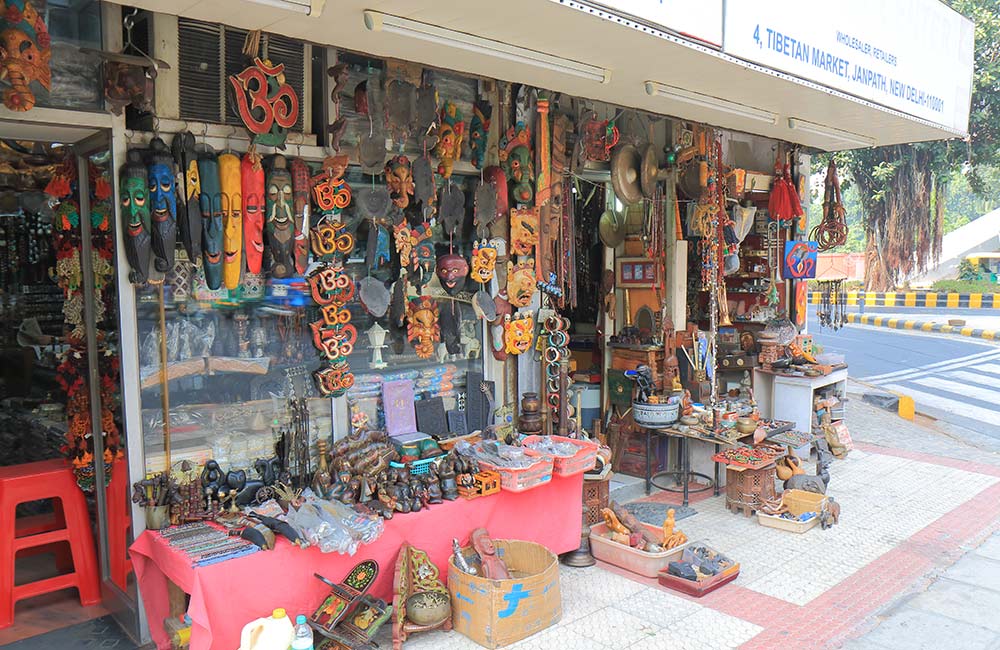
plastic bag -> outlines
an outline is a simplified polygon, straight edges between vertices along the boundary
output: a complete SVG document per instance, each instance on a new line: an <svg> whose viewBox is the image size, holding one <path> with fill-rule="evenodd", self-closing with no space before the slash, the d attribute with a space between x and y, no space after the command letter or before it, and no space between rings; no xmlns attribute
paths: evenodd
<svg viewBox="0 0 1000 650"><path fill-rule="evenodd" d="M306 502L316 507L321 517L328 522L341 526L348 530L353 539L360 543L370 543L379 538L384 529L384 522L378 515L361 513L349 506L337 501L314 498Z"/></svg>
<svg viewBox="0 0 1000 650"><path fill-rule="evenodd" d="M348 554L352 556L357 552L360 542L354 538L346 527L335 523L323 517L319 508L311 503L307 503L296 509L290 508L287 517L288 523L298 530L312 545L317 547L324 553L336 552Z"/></svg>

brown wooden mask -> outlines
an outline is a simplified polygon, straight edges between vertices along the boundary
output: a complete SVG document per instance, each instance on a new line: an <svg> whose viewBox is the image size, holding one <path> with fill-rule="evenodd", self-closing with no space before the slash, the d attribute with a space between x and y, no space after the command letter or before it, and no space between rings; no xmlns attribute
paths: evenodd
<svg viewBox="0 0 1000 650"><path fill-rule="evenodd" d="M534 265L534 260L530 260L516 264L508 261L507 293L510 304L518 309L529 305L536 290L536 279Z"/></svg>
<svg viewBox="0 0 1000 650"><path fill-rule="evenodd" d="M46 97L51 87L51 39L43 19L29 0L5 0L0 25L0 78L7 87L3 92L3 103L8 109L18 112L28 111L34 107L38 97Z"/></svg>
<svg viewBox="0 0 1000 650"><path fill-rule="evenodd" d="M393 202L398 208L403 209L407 208L414 193L414 184L411 163L406 155L397 155L385 164L385 175L386 183L390 190Z"/></svg>
<svg viewBox="0 0 1000 650"><path fill-rule="evenodd" d="M458 254L451 253L440 256L437 260L435 272L443 289L450 295L454 295L461 291L464 286L466 278L469 272L469 265L465 258Z"/></svg>
<svg viewBox="0 0 1000 650"><path fill-rule="evenodd" d="M418 357L423 358L429 358L433 355L435 346L440 340L440 328L438 323L439 311L437 302L428 296L423 296L415 298L411 298L407 307L407 339L413 344Z"/></svg>
<svg viewBox="0 0 1000 650"><path fill-rule="evenodd" d="M532 255L539 240L539 208L512 208L510 217L511 237L511 252L516 255Z"/></svg>

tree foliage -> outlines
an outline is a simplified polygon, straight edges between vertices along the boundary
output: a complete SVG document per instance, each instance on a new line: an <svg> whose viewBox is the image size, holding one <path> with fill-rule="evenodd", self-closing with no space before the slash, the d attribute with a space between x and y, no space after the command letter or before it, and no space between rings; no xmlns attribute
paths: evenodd
<svg viewBox="0 0 1000 650"><path fill-rule="evenodd" d="M941 240L945 232L949 190L956 173L962 173L972 191L983 196L990 189L988 181L1000 164L1000 13L997 9L997 0L946 0L952 8L975 22L974 69L968 140L896 145L838 153L835 157L857 189L862 211L867 254L866 285L870 290L890 290L909 275L922 271L940 255Z"/></svg>

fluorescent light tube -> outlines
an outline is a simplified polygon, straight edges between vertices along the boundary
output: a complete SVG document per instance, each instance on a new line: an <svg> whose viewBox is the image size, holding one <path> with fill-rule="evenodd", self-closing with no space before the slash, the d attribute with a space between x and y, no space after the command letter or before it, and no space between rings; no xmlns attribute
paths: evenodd
<svg viewBox="0 0 1000 650"><path fill-rule="evenodd" d="M707 95L666 85L658 82L646 81L645 86L646 93L651 96L664 97L676 101L723 112L770 124L776 124L778 115L772 112L752 107Z"/></svg>
<svg viewBox="0 0 1000 650"><path fill-rule="evenodd" d="M602 83L609 83L611 75L610 71L601 67L587 64L533 50L512 46L504 43L457 31L392 15L366 10L364 14L364 22L367 29L400 35L479 54L485 54L506 60Z"/></svg>
<svg viewBox="0 0 1000 650"><path fill-rule="evenodd" d="M796 118L788 118L788 125L789 129L800 131L829 138L839 142L858 145L860 147L874 147L876 143L875 139L865 136L809 122Z"/></svg>
<svg viewBox="0 0 1000 650"><path fill-rule="evenodd" d="M256 4L268 6L309 15L312 13L312 4L310 0L247 0Z"/></svg>

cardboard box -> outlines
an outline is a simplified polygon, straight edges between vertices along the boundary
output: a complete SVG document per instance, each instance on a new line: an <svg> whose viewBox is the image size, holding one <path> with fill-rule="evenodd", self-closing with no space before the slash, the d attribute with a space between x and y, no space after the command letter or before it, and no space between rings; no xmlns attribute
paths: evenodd
<svg viewBox="0 0 1000 650"><path fill-rule="evenodd" d="M454 556L449 560L448 585L452 606L453 628L482 646L492 649L512 644L547 628L559 621L562 614L558 559L551 551L536 543L514 540L494 540L498 555L504 559L514 578L510 580L491 580L465 573L454 566Z"/></svg>

